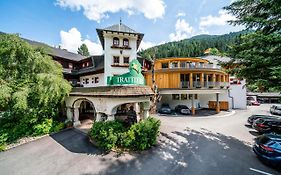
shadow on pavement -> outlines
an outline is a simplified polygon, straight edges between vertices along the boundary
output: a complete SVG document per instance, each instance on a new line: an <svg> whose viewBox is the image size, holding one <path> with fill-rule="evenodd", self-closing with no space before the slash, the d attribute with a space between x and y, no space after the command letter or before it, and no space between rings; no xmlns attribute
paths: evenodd
<svg viewBox="0 0 281 175"><path fill-rule="evenodd" d="M179 132L175 131L170 134L161 133L160 144L152 149L141 153L142 154L135 155L133 159L127 160L117 159L115 162L107 161L102 162L109 168L98 174L120 174L124 175L139 174L147 175L148 174L186 174L207 175L243 174L256 174L249 168L253 168L273 174L278 174L276 171L262 164L256 157L252 150L252 148L245 143L233 137L226 136L221 134L214 133L205 130L200 132L189 129L183 132Z"/></svg>
<svg viewBox="0 0 281 175"><path fill-rule="evenodd" d="M71 152L76 153L82 153L92 155L101 155L102 153L101 151L89 142L88 136L84 133L76 129L68 129L55 134L54 134L50 136L52 138L66 149Z"/></svg>

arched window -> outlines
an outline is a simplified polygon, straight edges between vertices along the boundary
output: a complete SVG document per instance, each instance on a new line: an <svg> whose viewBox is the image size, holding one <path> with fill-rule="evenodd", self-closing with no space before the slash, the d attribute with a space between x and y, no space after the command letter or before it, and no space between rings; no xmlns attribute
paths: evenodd
<svg viewBox="0 0 281 175"><path fill-rule="evenodd" d="M115 37L113 39L113 45L114 45L118 46L119 44L119 38Z"/></svg>
<svg viewBox="0 0 281 175"><path fill-rule="evenodd" d="M129 45L129 40L126 38L124 38L123 41L123 46L128 47Z"/></svg>

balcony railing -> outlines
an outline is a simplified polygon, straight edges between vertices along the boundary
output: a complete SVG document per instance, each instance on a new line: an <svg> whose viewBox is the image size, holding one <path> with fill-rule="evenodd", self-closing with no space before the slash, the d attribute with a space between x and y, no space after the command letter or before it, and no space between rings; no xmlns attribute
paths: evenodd
<svg viewBox="0 0 281 175"><path fill-rule="evenodd" d="M171 63L169 66L170 69L219 69L217 70L221 69L221 66L214 64L207 63L201 64L189 63L185 63L175 64ZM169 69L167 68L162 68L165 69Z"/></svg>
<svg viewBox="0 0 281 175"><path fill-rule="evenodd" d="M196 89L201 88L211 88L209 89L214 88L225 88L227 87L229 83L227 82L207 82L205 81L202 85L200 81L193 81L193 85L192 88L194 89L198 88ZM180 84L180 88L186 88L191 89L190 82L188 81L181 81Z"/></svg>

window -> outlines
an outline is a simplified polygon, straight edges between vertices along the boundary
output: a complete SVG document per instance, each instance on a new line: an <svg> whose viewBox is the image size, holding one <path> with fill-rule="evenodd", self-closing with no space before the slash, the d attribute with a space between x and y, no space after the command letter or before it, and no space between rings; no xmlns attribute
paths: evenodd
<svg viewBox="0 0 281 175"><path fill-rule="evenodd" d="M82 66L83 69L85 67L85 63L83 63Z"/></svg>
<svg viewBox="0 0 281 175"><path fill-rule="evenodd" d="M85 63L87 68L89 66L89 62L88 62Z"/></svg>
<svg viewBox="0 0 281 175"><path fill-rule="evenodd" d="M123 46L128 47L129 45L129 40L126 38L124 38L123 41Z"/></svg>
<svg viewBox="0 0 281 175"><path fill-rule="evenodd" d="M180 66L181 68L185 68L186 66L186 62L180 62Z"/></svg>
<svg viewBox="0 0 281 175"><path fill-rule="evenodd" d="M168 63L162 63L162 68L168 68Z"/></svg>
<svg viewBox="0 0 281 175"><path fill-rule="evenodd" d="M193 94L194 96L194 99L198 99L198 94ZM192 100L192 94L190 94L189 95L189 99Z"/></svg>
<svg viewBox="0 0 281 175"><path fill-rule="evenodd" d="M178 66L178 62L172 62L171 65L172 68L177 68Z"/></svg>
<svg viewBox="0 0 281 175"><path fill-rule="evenodd" d="M119 38L115 37L113 39L113 45L118 46L119 46Z"/></svg>
<svg viewBox="0 0 281 175"><path fill-rule="evenodd" d="M72 69L73 68L73 64L71 63L69 63L68 66L68 68Z"/></svg>
<svg viewBox="0 0 281 175"><path fill-rule="evenodd" d="M115 64L119 64L119 56L113 56L113 63Z"/></svg>
<svg viewBox="0 0 281 175"><path fill-rule="evenodd" d="M181 100L187 100L187 94L181 94Z"/></svg>
<svg viewBox="0 0 281 175"><path fill-rule="evenodd" d="M172 100L179 100L180 97L179 94L172 94Z"/></svg>
<svg viewBox="0 0 281 175"><path fill-rule="evenodd" d="M123 60L124 65L125 64L129 64L129 57L124 57Z"/></svg>
<svg viewBox="0 0 281 175"><path fill-rule="evenodd" d="M85 80L85 84L89 84L89 78L86 78Z"/></svg>
<svg viewBox="0 0 281 175"><path fill-rule="evenodd" d="M92 78L92 85L94 82L94 78Z"/></svg>
<svg viewBox="0 0 281 175"><path fill-rule="evenodd" d="M99 77L95 77L95 83L99 83Z"/></svg>

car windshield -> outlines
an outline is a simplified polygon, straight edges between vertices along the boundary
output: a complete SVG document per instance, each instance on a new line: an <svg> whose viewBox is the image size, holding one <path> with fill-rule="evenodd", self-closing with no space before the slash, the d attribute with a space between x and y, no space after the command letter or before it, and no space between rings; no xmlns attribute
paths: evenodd
<svg viewBox="0 0 281 175"><path fill-rule="evenodd" d="M169 107L169 104L164 103L163 105L162 103L162 107Z"/></svg>
<svg viewBox="0 0 281 175"><path fill-rule="evenodd" d="M281 110L281 106L276 106L277 111L278 110Z"/></svg>

